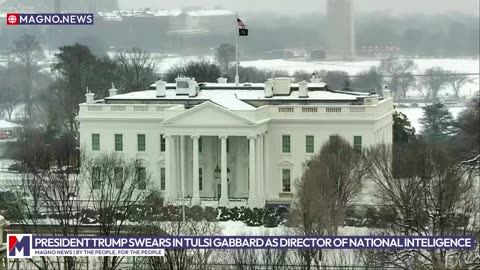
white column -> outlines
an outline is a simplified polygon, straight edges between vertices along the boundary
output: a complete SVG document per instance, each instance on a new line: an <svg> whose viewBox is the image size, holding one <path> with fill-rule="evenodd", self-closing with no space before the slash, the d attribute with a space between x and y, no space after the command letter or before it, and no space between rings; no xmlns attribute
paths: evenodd
<svg viewBox="0 0 480 270"><path fill-rule="evenodd" d="M177 185L179 175L178 170L179 166L176 164L180 164L177 162L179 154L178 145L177 140L178 142L178 136L171 136L171 151L170 155L171 159L170 163L171 169L171 178L172 180L171 189L172 203L176 203L177 198L179 197L177 193L178 188Z"/></svg>
<svg viewBox="0 0 480 270"><path fill-rule="evenodd" d="M172 152L171 150L172 146L172 142L171 138L173 138L169 135L165 135L165 191L164 195L165 194L164 198L166 202L168 201L172 201L173 191L172 167L172 161L171 163L172 156Z"/></svg>
<svg viewBox="0 0 480 270"><path fill-rule="evenodd" d="M199 180L199 136L194 135L196 136L192 136L193 142L193 173L192 171L193 179L193 189L192 203L195 204L200 205L201 201L200 199Z"/></svg>
<svg viewBox="0 0 480 270"><path fill-rule="evenodd" d="M249 194L248 205L252 207L256 206L257 202L256 199L256 178L255 180L256 172L256 168L255 164L256 160L255 161L256 151L255 146L256 140L256 136L252 136L250 137L249 138Z"/></svg>
<svg viewBox="0 0 480 270"><path fill-rule="evenodd" d="M185 141L185 136L181 135L183 136L180 136L180 171L181 191L181 198L182 204L185 203L185 196L186 198L185 189L186 167L185 160L185 156L186 156L185 152L186 148Z"/></svg>
<svg viewBox="0 0 480 270"><path fill-rule="evenodd" d="M264 135L262 132L259 136L258 147L259 148L258 165L259 177L257 183L258 181L258 193L259 205L262 206L265 204L265 174L264 176L265 169L264 164L265 160L264 151Z"/></svg>
<svg viewBox="0 0 480 270"><path fill-rule="evenodd" d="M228 190L227 173L227 138L226 136L222 136L220 137L221 141L221 195L219 203L221 206L225 206L229 204Z"/></svg>

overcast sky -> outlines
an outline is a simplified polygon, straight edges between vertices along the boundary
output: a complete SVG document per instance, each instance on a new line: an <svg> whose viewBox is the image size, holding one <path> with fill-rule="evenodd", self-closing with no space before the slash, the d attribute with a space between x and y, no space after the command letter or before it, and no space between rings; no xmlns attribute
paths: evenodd
<svg viewBox="0 0 480 270"><path fill-rule="evenodd" d="M244 13L254 11L264 12L272 11L276 13L289 14L296 14L310 12L317 10L324 13L326 6L326 0L222 0L119 0L121 8L127 9L138 8L163 8L167 9L180 8L190 6L220 7ZM430 13L428 14L460 12L476 15L479 14L478 4L480 0L355 0L355 5L356 11L361 13L370 12L383 12L399 14L410 13Z"/></svg>

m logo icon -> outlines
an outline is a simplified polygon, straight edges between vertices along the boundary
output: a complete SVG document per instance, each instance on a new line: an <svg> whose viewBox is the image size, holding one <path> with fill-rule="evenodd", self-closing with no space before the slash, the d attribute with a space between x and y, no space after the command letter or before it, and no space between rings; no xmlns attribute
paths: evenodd
<svg viewBox="0 0 480 270"><path fill-rule="evenodd" d="M7 242L8 250L7 257L12 258L31 258L31 243L32 235L30 234L15 234L13 235L8 235L7 238Z"/></svg>

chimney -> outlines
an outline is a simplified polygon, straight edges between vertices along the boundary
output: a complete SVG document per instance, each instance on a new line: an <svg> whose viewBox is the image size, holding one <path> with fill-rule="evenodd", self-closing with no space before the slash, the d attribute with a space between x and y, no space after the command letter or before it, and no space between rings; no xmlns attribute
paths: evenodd
<svg viewBox="0 0 480 270"><path fill-rule="evenodd" d="M391 91L388 86L389 85L385 85L383 88L382 94L383 92L383 98L386 99L393 97L391 95Z"/></svg>
<svg viewBox="0 0 480 270"><path fill-rule="evenodd" d="M299 98L308 98L308 81L307 83L304 79L304 81L299 82Z"/></svg>
<svg viewBox="0 0 480 270"><path fill-rule="evenodd" d="M89 104L93 104L94 102L94 93L89 92L87 88L87 92L85 96L86 96L86 103Z"/></svg>
<svg viewBox="0 0 480 270"><path fill-rule="evenodd" d="M268 79L265 83L265 87L264 85L265 91L265 97L269 98L273 96L273 81L270 79Z"/></svg>
<svg viewBox="0 0 480 270"><path fill-rule="evenodd" d="M109 96L112 97L116 95L117 95L117 90L112 82L112 87L113 88L109 89Z"/></svg>
<svg viewBox="0 0 480 270"><path fill-rule="evenodd" d="M311 79L311 83L321 83L321 78L319 78L315 75L312 75Z"/></svg>
<svg viewBox="0 0 480 270"><path fill-rule="evenodd" d="M219 77L217 80L218 83L221 84L226 84L228 79L223 77Z"/></svg>
<svg viewBox="0 0 480 270"><path fill-rule="evenodd" d="M166 95L166 82L161 80L157 80L156 83L156 97L165 97Z"/></svg>
<svg viewBox="0 0 480 270"><path fill-rule="evenodd" d="M191 78L188 83L189 91L189 97L195 97L197 94L197 84L194 78Z"/></svg>
<svg viewBox="0 0 480 270"><path fill-rule="evenodd" d="M176 81L176 95L189 95L189 81L193 80L190 78L183 77L179 77L175 79Z"/></svg>

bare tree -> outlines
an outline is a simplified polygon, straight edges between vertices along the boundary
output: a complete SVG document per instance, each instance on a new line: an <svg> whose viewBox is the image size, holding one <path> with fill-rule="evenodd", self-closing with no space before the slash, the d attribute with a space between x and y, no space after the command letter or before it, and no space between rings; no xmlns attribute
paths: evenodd
<svg viewBox="0 0 480 270"><path fill-rule="evenodd" d="M118 74L122 81L122 83L120 87L122 92L129 92L142 91L148 89L150 85L156 80L156 68L155 61L147 51L137 48L133 48L128 50L119 51L115 58L118 68Z"/></svg>
<svg viewBox="0 0 480 270"><path fill-rule="evenodd" d="M418 90L422 95L426 101L431 100L435 101L438 97L439 92L447 85L449 80L448 71L441 67L433 67L425 70L424 74L420 79L420 84Z"/></svg>
<svg viewBox="0 0 480 270"><path fill-rule="evenodd" d="M222 70L225 74L227 73L229 68L229 64L234 61L235 61L235 52L236 54L235 46L231 44L220 44L215 50L215 58L218 63L222 69Z"/></svg>
<svg viewBox="0 0 480 270"><path fill-rule="evenodd" d="M13 112L20 101L16 92L13 88L9 87L9 85L2 85L4 86L0 86L0 113L4 112L4 111L8 114L8 119L11 120Z"/></svg>
<svg viewBox="0 0 480 270"><path fill-rule="evenodd" d="M453 91L453 93L456 98L460 98L460 92L462 88L467 82L467 76L463 75L456 74L452 72L446 72L449 74L448 78L448 82L450 85Z"/></svg>
<svg viewBox="0 0 480 270"><path fill-rule="evenodd" d="M412 85L415 77L411 76L411 72L417 68L417 67L413 59L403 59L387 58L389 59L382 60L378 69L386 75L392 76L388 87L393 91L394 98L405 98L406 92Z"/></svg>
<svg viewBox="0 0 480 270"><path fill-rule="evenodd" d="M369 176L375 183L377 187L376 194L383 204L398 217L386 231L391 235L447 236L460 235L471 235L479 230L478 223L474 222L474 210L473 184L471 175L455 160L448 147L440 145L433 145L418 141L407 146L393 146L381 145L369 149L366 153L366 161L369 165ZM457 254L446 249L434 249L430 250L401 250L396 253L389 255L389 263L401 269L410 269L420 267L427 267L431 269L446 269L449 265L447 259L454 256L450 261L455 261L455 258L464 258L469 251L461 252ZM458 267L465 267L465 263Z"/></svg>
<svg viewBox="0 0 480 270"><path fill-rule="evenodd" d="M79 228L82 223L81 214L81 205L76 199L79 195L81 182L74 168L78 166L78 153L76 146L63 137L48 145L41 141L39 134L31 131L24 135L22 142L27 150L26 154L22 158L24 179L17 192L16 200L10 205L9 210L21 227L23 232L42 235L78 236ZM64 257L43 257L39 259L29 259L30 263L39 269L75 269L77 261L76 257L66 256ZM46 230L45 226L50 229Z"/></svg>
<svg viewBox="0 0 480 270"><path fill-rule="evenodd" d="M163 208L164 215L153 215L152 218L142 221L142 234L149 235L184 236L215 236L221 233L220 227L216 221L210 221L206 220L201 217L198 219L188 215L183 220L182 215L179 207L169 206ZM216 263L217 252L212 249L203 249L199 248L194 250L178 249L166 249L164 257L149 257L142 259L141 264L146 265L146 269L157 270L195 269L204 270L211 269L211 265ZM191 211L199 211L193 207ZM225 264L225 261L220 262Z"/></svg>
<svg viewBox="0 0 480 270"><path fill-rule="evenodd" d="M391 86L392 86L397 89L397 97L400 98L406 98L407 94L408 91L416 85L416 79L411 72L407 72L399 76L396 76L392 77L391 82Z"/></svg>
<svg viewBox="0 0 480 270"><path fill-rule="evenodd" d="M107 153L97 156L85 156L82 161L81 176L86 184L82 187L88 191L88 200L97 216L99 228L98 236L118 236L123 234L134 233L138 228L138 221L128 226L127 222L131 219L137 208L143 206L145 197L148 195L148 176L145 168L141 161L137 160L126 160L115 153ZM104 270L111 269L109 270L118 269L123 258L116 256L110 257L103 257L101 264Z"/></svg>
<svg viewBox="0 0 480 270"><path fill-rule="evenodd" d="M307 167L303 175L297 184L297 208L296 217L297 233L306 236L337 235L339 226L343 224L345 216L345 210L352 200L360 191L364 175L364 171L361 164L361 154L356 151L346 140L339 136L332 136L322 147L319 153L314 156L309 162ZM306 265L309 269L314 258L321 260L321 253L317 250L312 250L309 249L300 251Z"/></svg>
<svg viewBox="0 0 480 270"><path fill-rule="evenodd" d="M25 79L26 85L23 91L23 99L25 103L25 115L28 121L32 115L32 107L33 105L31 101L32 95L32 88L33 72L36 67L37 63L45 57L44 52L38 41L33 35L25 34L18 39L14 41L14 46L12 50L14 57L18 62L24 66L26 75Z"/></svg>

